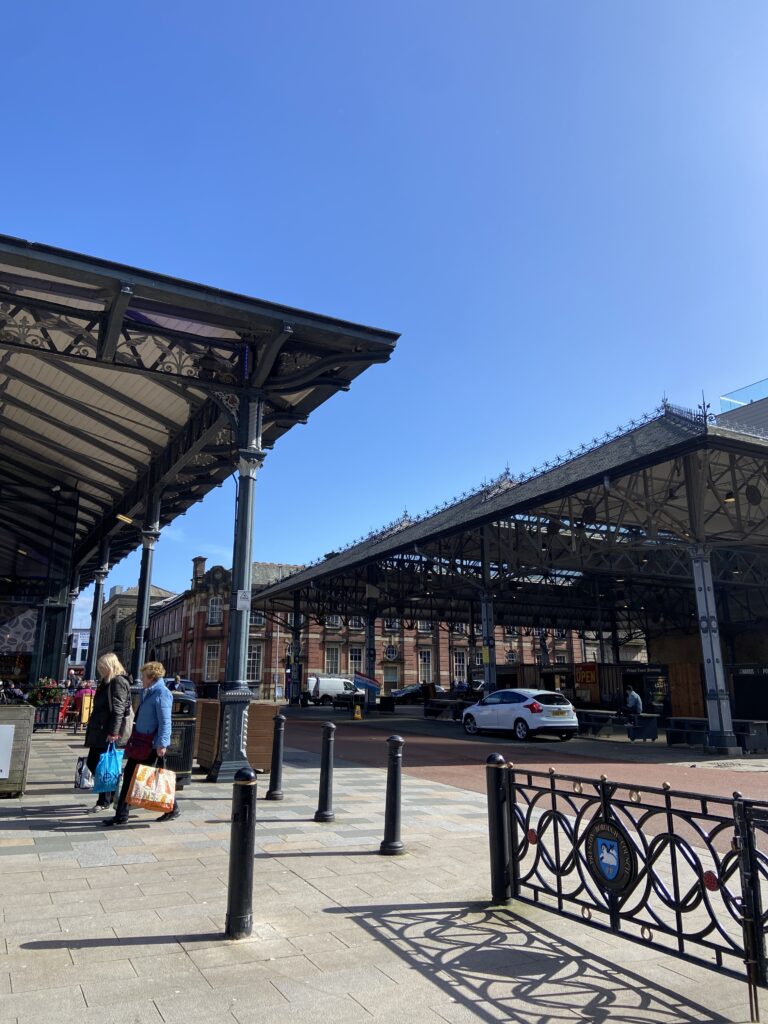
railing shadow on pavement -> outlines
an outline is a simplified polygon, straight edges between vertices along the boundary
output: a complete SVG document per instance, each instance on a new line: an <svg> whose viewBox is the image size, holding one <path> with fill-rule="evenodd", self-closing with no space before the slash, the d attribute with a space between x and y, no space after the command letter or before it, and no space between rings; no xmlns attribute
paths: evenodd
<svg viewBox="0 0 768 1024"><path fill-rule="evenodd" d="M648 973L634 972L546 929L540 924L515 915L506 908L501 912L483 903L441 903L327 908L326 912L350 919L459 1005L470 1011L477 1022L532 1024L580 1019L596 1024L613 1019L628 1024L727 1024L732 1020L648 977Z"/></svg>

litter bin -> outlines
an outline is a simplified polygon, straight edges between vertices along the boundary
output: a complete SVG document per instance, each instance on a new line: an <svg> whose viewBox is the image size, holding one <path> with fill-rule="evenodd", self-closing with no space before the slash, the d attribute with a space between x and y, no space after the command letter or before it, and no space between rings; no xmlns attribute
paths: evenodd
<svg viewBox="0 0 768 1024"><path fill-rule="evenodd" d="M166 767L176 773L176 789L183 789L187 783L191 783L197 710L197 699L188 694L173 691L171 740L165 758Z"/></svg>

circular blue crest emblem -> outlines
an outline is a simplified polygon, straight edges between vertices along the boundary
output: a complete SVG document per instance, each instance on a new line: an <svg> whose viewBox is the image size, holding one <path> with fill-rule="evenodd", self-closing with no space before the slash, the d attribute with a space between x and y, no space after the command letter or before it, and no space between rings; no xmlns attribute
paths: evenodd
<svg viewBox="0 0 768 1024"><path fill-rule="evenodd" d="M636 854L629 837L623 828L616 822L609 822L599 819L590 825L586 834L584 845L588 868L594 880L601 888L610 892L623 892L631 885L637 874Z"/></svg>

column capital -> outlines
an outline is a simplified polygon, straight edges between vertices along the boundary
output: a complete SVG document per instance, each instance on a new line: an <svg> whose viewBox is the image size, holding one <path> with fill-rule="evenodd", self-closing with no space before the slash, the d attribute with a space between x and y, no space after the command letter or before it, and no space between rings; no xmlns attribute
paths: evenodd
<svg viewBox="0 0 768 1024"><path fill-rule="evenodd" d="M95 571L94 576L97 583L103 584L107 577L109 573L109 568L101 566Z"/></svg>
<svg viewBox="0 0 768 1024"><path fill-rule="evenodd" d="M260 449L240 449L238 455L237 468L240 476L246 478L255 480L259 469L262 467L266 454L266 452Z"/></svg>
<svg viewBox="0 0 768 1024"><path fill-rule="evenodd" d="M152 528L145 528L141 530L142 544L143 548L149 550L154 550L156 544L160 537L160 531Z"/></svg>

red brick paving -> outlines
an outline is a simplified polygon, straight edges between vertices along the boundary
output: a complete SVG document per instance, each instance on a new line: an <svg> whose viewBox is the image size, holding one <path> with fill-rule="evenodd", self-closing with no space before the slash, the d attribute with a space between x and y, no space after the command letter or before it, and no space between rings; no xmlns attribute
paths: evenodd
<svg viewBox="0 0 768 1024"><path fill-rule="evenodd" d="M670 760L683 757L682 763L663 763L642 760L642 746L633 746L626 757L616 756L626 744L581 740L566 744L541 740L520 744L503 737L482 737L471 740L459 734L454 737L409 733L407 722L394 719L392 731L400 731L406 740L403 763L405 774L478 792L485 790L484 762L489 754L498 751L519 767L544 772L553 767L559 773L595 778L604 773L611 781L653 786L668 782L675 790L729 797L737 790L750 799L768 800L768 771L733 771L721 768L691 767L697 760L697 750L681 753L679 747L669 751ZM386 767L386 730L344 720L336 722L336 756L365 766ZM303 719L290 716L286 730L286 745L314 752L320 751L322 722L319 718ZM594 753L582 753L588 743L594 746ZM659 758L657 742L652 757ZM579 753L572 746L578 743Z"/></svg>

